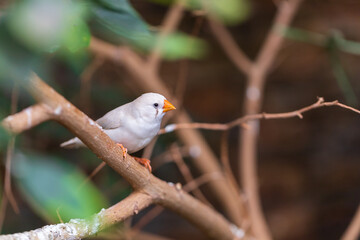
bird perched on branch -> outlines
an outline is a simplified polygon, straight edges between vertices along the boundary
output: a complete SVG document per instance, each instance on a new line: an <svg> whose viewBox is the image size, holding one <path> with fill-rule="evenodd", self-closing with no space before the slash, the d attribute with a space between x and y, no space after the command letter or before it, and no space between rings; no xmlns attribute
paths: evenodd
<svg viewBox="0 0 360 240"><path fill-rule="evenodd" d="M132 153L144 148L157 134L160 128L162 119L166 112L176 109L164 96L156 93L145 93L133 101L123 105L107 113L95 122L101 126L106 134L115 142L120 146L123 152L123 156L125 157L127 152ZM85 144L78 138L76 137L61 144L60 146L66 148L74 148L85 147ZM135 160L142 164L151 171L150 160L143 158L139 158L135 157Z"/></svg>

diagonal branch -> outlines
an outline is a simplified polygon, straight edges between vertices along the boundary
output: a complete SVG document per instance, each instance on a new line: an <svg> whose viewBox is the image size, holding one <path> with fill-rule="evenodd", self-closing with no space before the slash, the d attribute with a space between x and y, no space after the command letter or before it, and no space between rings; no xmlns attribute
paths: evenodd
<svg viewBox="0 0 360 240"><path fill-rule="evenodd" d="M237 45L235 41L231 36L229 32L225 27L225 26L216 20L209 17L209 25L214 35L219 42L222 47L224 51L233 63L238 69L239 70L246 74L250 72L252 66L252 62L251 61L246 55Z"/></svg>
<svg viewBox="0 0 360 240"><path fill-rule="evenodd" d="M288 112L280 113L266 113L247 115L243 117L238 118L230 122L224 124L216 123L195 123L197 122L188 123L170 124L165 127L159 131L159 134L163 134L171 132L182 129L203 129L219 131L225 131L229 130L234 127L243 125L252 120L271 119L283 119L297 117L302 119L304 113L318 108L335 106L349 110L356 113L360 114L360 110L354 108L338 102L337 100L329 102L325 102L323 98L319 97L315 103L297 110Z"/></svg>
<svg viewBox="0 0 360 240"><path fill-rule="evenodd" d="M17 203L11 188L11 167L15 144L15 137L13 134L9 139L7 149L5 166L4 183L4 187L3 194L1 199L0 218L0 233L2 228L6 213L7 202L9 201L14 211L18 214L20 213L20 210ZM19 92L18 86L15 82L12 92L11 97L11 109L10 113L12 114L16 113L18 104Z"/></svg>
<svg viewBox="0 0 360 240"><path fill-rule="evenodd" d="M247 74L248 78L244 102L244 114L249 115L259 113L262 104L263 92L266 75L270 69L271 65L280 49L283 42L283 37L275 33L274 29L278 26L288 26L293 18L302 0L290 0L288 1L283 1L279 4L276 17L269 33L257 57L255 62L251 63L237 46L235 42L223 26L213 20L210 20L210 26L214 34L227 54L239 71ZM249 208L251 220L253 224L256 235L263 240L271 239L271 235L262 212L259 194L256 170L257 139L259 128L257 121L251 121L247 130L240 129L241 140L239 142L239 168L242 184L249 203Z"/></svg>
<svg viewBox="0 0 360 240"><path fill-rule="evenodd" d="M183 186L183 190L187 192L194 191L192 190L197 189L202 185L208 183L208 182L216 180L221 177L221 174L211 173L213 174L209 174L203 175L189 182L185 185ZM138 222L133 226L132 230L136 232L137 232L146 225L153 219L163 212L164 208L160 206L156 206L151 210ZM177 184L175 184L176 187L180 187L181 189L181 185ZM170 185L174 183L169 183Z"/></svg>
<svg viewBox="0 0 360 240"><path fill-rule="evenodd" d="M274 29L277 25L288 26L292 20L302 0L290 0L288 1L282 1L278 8L277 13L269 33L248 75L246 90L244 101L244 115L255 114L260 112L262 102L266 76L280 49L284 38L275 32ZM239 142L239 169L244 192L248 199L250 216L254 231L256 236L264 240L268 240L272 238L269 230L262 210L257 178L257 142L259 130L259 126L258 121L250 121L248 129L240 129L241 138Z"/></svg>
<svg viewBox="0 0 360 240"><path fill-rule="evenodd" d="M184 10L184 0L177 0L168 11L165 17L163 25L160 33L157 40L154 48L150 55L149 55L147 64L148 64L149 69L154 72L157 72L158 70L161 59L161 47L166 36L175 30L182 18Z"/></svg>
<svg viewBox="0 0 360 240"><path fill-rule="evenodd" d="M160 93L166 96L171 96L170 92L157 74L151 71L146 67L146 63L135 53L129 49L124 47L117 47L100 40L93 37L90 44L90 49L94 54L99 55L124 66L134 77L133 81L136 81L139 88L145 91L151 91ZM200 154L194 158L194 165L204 174L210 174L214 172L222 172L220 166L216 157L198 130L188 130L186 131L180 131L177 133L180 139L188 146L200 150ZM243 207L239 205L236 200L236 195L229 186L229 184L224 177L216 181L214 181L209 184L213 192L214 192L221 203L230 219L240 226L242 218ZM179 111L174 117L175 121L179 123L188 123L192 121L185 111Z"/></svg>
<svg viewBox="0 0 360 240"><path fill-rule="evenodd" d="M61 223L52 225L48 225L38 229L26 232L6 235L0 235L0 240L18 240L41 239L51 239L55 240L74 239L81 239L92 235L114 224L122 221L128 217L136 214L143 209L149 206L153 201L149 195L139 192L134 192L127 197L127 198L107 209L102 210L89 219L74 219L67 223Z"/></svg>
<svg viewBox="0 0 360 240"><path fill-rule="evenodd" d="M341 238L341 240L351 240L358 239L360 232L360 205L359 205L354 217L353 218L346 230Z"/></svg>
<svg viewBox="0 0 360 240"><path fill-rule="evenodd" d="M234 239L234 227L222 216L210 208L203 204L181 189L171 186L167 183L155 177L139 164L128 154L124 160L120 149L98 126L94 121L89 118L46 84L34 74L30 78L29 90L36 100L46 105L49 113L53 119L65 126L84 142L97 156L105 162L123 177L127 181L131 184L134 189L150 197L153 202L171 210L188 220L210 237L216 239ZM118 210L112 212L116 218L123 219L122 215L117 215ZM20 112L16 117L23 116ZM103 224L107 224L106 220Z"/></svg>
<svg viewBox="0 0 360 240"><path fill-rule="evenodd" d="M194 179L189 169L184 160L179 148L176 144L175 144L170 147L170 152L172 156L174 162L184 178L186 182L187 183L192 182ZM193 191L194 196L196 197L204 203L209 206L211 206L210 202L208 201L199 188L195 188Z"/></svg>
<svg viewBox="0 0 360 240"><path fill-rule="evenodd" d="M11 132L16 134L29 129L43 122L51 119L52 118L48 108L43 104L37 104L27 108L20 112L13 115L9 116L2 121L1 123L3 127L7 129Z"/></svg>

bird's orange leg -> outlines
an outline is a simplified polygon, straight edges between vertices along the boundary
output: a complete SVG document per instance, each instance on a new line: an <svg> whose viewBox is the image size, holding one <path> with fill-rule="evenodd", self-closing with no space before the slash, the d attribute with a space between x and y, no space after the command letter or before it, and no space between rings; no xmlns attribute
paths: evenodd
<svg viewBox="0 0 360 240"><path fill-rule="evenodd" d="M123 155L123 159L126 159L127 152L128 152L127 148L125 148L122 144L118 143L115 143L121 148Z"/></svg>
<svg viewBox="0 0 360 240"><path fill-rule="evenodd" d="M150 173L152 172L152 168L150 164L150 160L145 158L133 157L136 161L143 165L148 169Z"/></svg>
<svg viewBox="0 0 360 240"><path fill-rule="evenodd" d="M150 164L150 160L145 158L132 157L136 160L136 161L143 165L151 172L152 172L152 168ZM123 155L123 159L126 159L127 152L128 152L127 148L125 148L122 144L118 143L115 143L121 148Z"/></svg>

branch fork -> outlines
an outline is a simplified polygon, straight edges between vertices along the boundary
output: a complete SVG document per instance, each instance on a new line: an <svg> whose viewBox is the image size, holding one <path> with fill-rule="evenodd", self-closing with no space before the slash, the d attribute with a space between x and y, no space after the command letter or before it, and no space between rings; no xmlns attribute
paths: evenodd
<svg viewBox="0 0 360 240"><path fill-rule="evenodd" d="M46 120L55 120L66 127L78 137L99 157L123 177L134 189L134 193L117 204L105 210L100 214L104 214L97 231L117 222L121 221L132 215L137 214L138 212L151 204L158 204L173 211L182 216L191 222L211 238L218 239L232 239L237 238L231 230L231 223L226 220L223 216L194 198L180 188L175 186L171 186L167 183L157 178L148 172L148 170L141 166L127 153L126 160L119 161L122 157L122 151L97 125L97 124L41 80L36 74L32 74L29 83L28 89L39 103L18 113L6 118L1 124L9 130L18 133L36 125ZM73 222L69 222L70 225L52 225L63 229L73 237L57 239L74 239L74 237L81 238L92 235L95 232L76 233L72 233L72 228L63 228L63 226L72 226ZM0 239L15 239L15 235L1 236ZM57 231L54 231L52 237L56 238ZM29 232L24 235L28 236L34 232ZM85 225L92 222L85 221Z"/></svg>

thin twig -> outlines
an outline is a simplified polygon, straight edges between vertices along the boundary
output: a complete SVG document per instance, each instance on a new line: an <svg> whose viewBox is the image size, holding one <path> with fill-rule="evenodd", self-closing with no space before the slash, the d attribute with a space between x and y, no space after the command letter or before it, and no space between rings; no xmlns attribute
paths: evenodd
<svg viewBox="0 0 360 240"><path fill-rule="evenodd" d="M353 240L358 239L358 237L360 233L360 205L359 205L355 214L352 220L341 238L341 240Z"/></svg>
<svg viewBox="0 0 360 240"><path fill-rule="evenodd" d="M177 83L175 90L175 97L176 101L175 104L177 107L177 109L181 109L182 103L187 81L188 70L189 68L189 64L188 60L185 59L180 61L179 66L179 71ZM142 158L145 158L150 159L157 140L156 136L151 142L151 143L146 146L143 152ZM193 36L198 34L202 25L203 21L203 17L199 17L195 22L194 26L193 27L191 35ZM171 115L167 117L164 119L162 124L166 124L170 119L172 119L172 113L170 113Z"/></svg>
<svg viewBox="0 0 360 240"><path fill-rule="evenodd" d="M7 150L6 159L6 167L5 176L4 187L4 191L9 202L13 209L14 209L15 213L19 214L20 212L19 208L16 202L16 200L12 192L11 185L11 164L13 157L15 142L15 136L11 136L9 141Z"/></svg>
<svg viewBox="0 0 360 240"><path fill-rule="evenodd" d="M91 239L106 240L119 240L117 239L126 240L174 240L176 239L161 236L151 233L143 231L141 232L133 231L132 229L126 230L119 228L119 229L109 232L102 232L98 235L96 237L92 237Z"/></svg>
<svg viewBox="0 0 360 240"><path fill-rule="evenodd" d="M148 58L147 64L149 69L154 72L157 72L160 64L161 58L161 51L160 51L164 40L168 35L176 29L178 25L182 18L184 10L184 0L177 0L171 7L168 11L164 19L161 31L158 37L157 41L153 50Z"/></svg>
<svg viewBox="0 0 360 240"><path fill-rule="evenodd" d="M238 191L240 191L241 188L240 187L236 181L236 179L234 176L231 166L230 167L229 155L228 146L229 148L228 140L228 136L229 132L228 131L224 131L221 138L221 145L220 143L221 151L221 155L220 159L222 163L224 169L225 175L228 179L228 181L232 183L234 189Z"/></svg>
<svg viewBox="0 0 360 240"><path fill-rule="evenodd" d="M11 189L11 163L14 150L15 142L15 137L13 134L8 141L5 168L4 185L3 192L1 200L0 215L0 232L1 232L6 214L7 204L9 200L13 209L17 214L20 212L14 196ZM10 113L12 114L16 113L17 109L18 101L18 87L16 83L15 84L12 91L11 100L11 106Z"/></svg>
<svg viewBox="0 0 360 240"><path fill-rule="evenodd" d="M11 97L11 107L10 112L11 114L15 114L17 112L19 96L19 88L17 84L18 83L15 83L13 89Z"/></svg>
<svg viewBox="0 0 360 240"><path fill-rule="evenodd" d="M177 100L176 104L178 109L181 109L182 107L183 100L187 83L187 80L189 72L189 59L185 59L180 61L179 66L179 72L176 86L175 91L175 97ZM200 16L195 21L194 25L192 29L191 36L197 36L199 33L204 21L204 17Z"/></svg>
<svg viewBox="0 0 360 240"><path fill-rule="evenodd" d="M137 81L139 88L148 91L155 91L161 93L166 96L170 96L170 92L162 81L159 76L147 70L144 63L140 57L132 51L127 48L119 48L92 37L90 48L95 54L99 54L117 63L125 66L134 77L134 81ZM215 155L201 134L197 131L179 131L178 134L181 140L188 146L192 146L198 148L201 154L198 154L194 161L195 166L203 173L221 172L221 170ZM233 209L239 209L238 202L234 201L235 197L233 192L228 188L225 178L222 180L211 182L211 190L214 192L224 208L226 212L233 221L239 225L242 221L241 216L237 214L239 212ZM184 111L179 111L174 118L176 122L191 122L189 115Z"/></svg>
<svg viewBox="0 0 360 240"><path fill-rule="evenodd" d="M251 70L252 64L251 60L247 57L245 53L239 48L237 44L223 24L222 24L217 20L212 18L208 18L209 22L210 29L211 29L216 39L220 44L224 51L230 59L235 66L241 71L246 74L247 73Z"/></svg>
<svg viewBox="0 0 360 240"><path fill-rule="evenodd" d="M230 129L238 126L243 125L247 122L252 120L271 119L283 119L297 117L302 119L304 113L318 108L336 106L352 111L356 113L360 114L360 110L354 108L338 102L337 100L329 102L325 102L323 98L319 97L317 101L313 104L303 108L294 111L281 113L264 113L248 115L234 120L230 122L224 124L216 123L197 123L195 122L191 123L187 123L171 124L160 130L158 134L163 134L171 132L182 129L202 129L218 131L226 131Z"/></svg>
<svg viewBox="0 0 360 240"><path fill-rule="evenodd" d="M13 157L14 150L15 144L15 137L16 136L12 135L9 140L7 149L5 169L4 190L4 197L6 196L15 213L19 214L20 212L18 205L12 191L11 184L11 164ZM13 88L11 99L11 111L10 109L11 114L12 114L16 113L17 109L18 101L18 87L16 83ZM6 207L6 205L4 210L5 211ZM4 213L1 214L5 214L5 212Z"/></svg>
<svg viewBox="0 0 360 240"><path fill-rule="evenodd" d="M165 96L171 96L170 92L157 74L150 71L146 68L146 63L139 56L129 49L124 47L120 48L100 40L93 37L90 44L90 49L94 54L98 54L118 64L122 65L134 76L133 80L137 83L138 87L143 91L154 91L162 94ZM221 172L221 168L215 155L201 134L195 130L189 130L187 131L178 131L178 137L187 145L199 149L198 153L194 159L194 164L203 174L217 172ZM218 199L222 207L223 206L226 213L235 224L241 224L242 220L241 216L238 214L240 207L236 199L236 195L229 187L225 178L210 183L210 188ZM174 117L174 122L191 122L191 119L185 111L179 111Z"/></svg>
<svg viewBox="0 0 360 240"><path fill-rule="evenodd" d="M236 181L236 179L231 168L229 158L228 143L228 139L229 131L225 131L222 133L221 142L221 155L220 159L222 163L224 169L224 173L232 187L233 191L237 193L239 204L241 207L242 205L241 211L241 215L242 215L244 220L240 226L247 233L250 235L254 235L253 234L251 230L251 224L249 224L249 213L246 199L241 191L241 188Z"/></svg>
<svg viewBox="0 0 360 240"><path fill-rule="evenodd" d="M0 233L1 233L4 221L6 214L6 209L8 201L7 197L5 195L3 191L3 196L1 200L0 207Z"/></svg>
<svg viewBox="0 0 360 240"><path fill-rule="evenodd" d="M229 128L228 124L212 123L199 123L193 122L189 123L182 123L170 124L168 125L164 128L159 131L159 135L172 132L176 130L183 129L197 129L216 130L221 131L228 130Z"/></svg>
<svg viewBox="0 0 360 240"><path fill-rule="evenodd" d="M153 208L142 217L132 228L132 230L134 234L138 232L164 211L164 208L161 206L156 206Z"/></svg>
<svg viewBox="0 0 360 240"><path fill-rule="evenodd" d="M214 181L222 177L220 173L213 173L211 174L206 174L192 180L182 187L183 190L187 192L193 191L194 189L198 189L201 185L205 184L211 181ZM146 214L143 217L138 223L133 226L133 231L138 232L150 222L164 211L164 208L160 206L157 206L152 209Z"/></svg>
<svg viewBox="0 0 360 240"><path fill-rule="evenodd" d="M218 172L219 173L215 172L214 173L204 174L183 186L182 189L187 192L191 191L194 189L198 188L202 185L210 182L218 180L222 178L222 173Z"/></svg>
<svg viewBox="0 0 360 240"><path fill-rule="evenodd" d="M128 154L124 157L120 148L102 131L97 124L74 106L40 79L36 74L32 74L28 88L30 92L37 101L46 104L52 117L70 130L92 151L118 173L139 193L135 196L145 199L140 203L135 199L129 197L119 203L119 208L110 208L100 221L95 221L102 224L100 228L109 226L126 218L137 213L145 207L152 203L158 204L173 211L187 219L210 237L216 239L234 239L236 232L232 231L231 224L222 215L202 203L178 187L170 185L154 176L146 169L136 162L136 160ZM87 236L96 232L99 228L97 223L97 229L90 229L90 232L82 233ZM16 116L22 118L13 121L26 121L21 114ZM52 232L48 236L52 236L58 232ZM9 239L5 236L1 239ZM81 227L81 231L86 227Z"/></svg>
<svg viewBox="0 0 360 240"><path fill-rule="evenodd" d="M270 30L248 75L245 97L244 98L244 114L248 115L260 112L262 103L266 77L283 43L283 38L273 30L278 26L289 26L302 0L290 0L288 1L282 1L278 8L275 18ZM240 129L241 138L239 142L239 169L244 191L248 199L249 211L253 229L256 237L263 240L267 240L272 239L271 234L263 213L261 205L261 200L259 194L259 186L257 176L257 143L259 131L259 126L258 121L251 121L249 124L250 128L246 129Z"/></svg>
<svg viewBox="0 0 360 240"><path fill-rule="evenodd" d="M78 188L79 189L80 189L88 182L102 169L106 166L106 163L105 162L101 162L91 173L81 184Z"/></svg>
<svg viewBox="0 0 360 240"><path fill-rule="evenodd" d="M179 147L175 144L173 144L170 148L170 152L172 156L174 162L177 166L180 171L186 182L187 183L188 183L194 180L194 179L190 171L190 170L184 161L181 153ZM192 191L197 198L209 206L213 206L211 204L206 198L203 194L200 189L197 188Z"/></svg>
<svg viewBox="0 0 360 240"><path fill-rule="evenodd" d="M162 166L167 163L171 163L173 161L172 159L171 152L170 150L166 150L153 158L153 167L154 171ZM189 152L189 148L187 147L180 147L180 151L182 156L184 157L188 157L190 156Z"/></svg>
<svg viewBox="0 0 360 240"><path fill-rule="evenodd" d="M83 72L80 77L81 81L81 86L79 95L80 97L80 102L83 109L83 111L87 112L89 115L90 109L90 99L91 83L91 79L95 72L101 67L104 62L104 58L103 58L99 56L95 56L95 57L92 61L86 68Z"/></svg>
<svg viewBox="0 0 360 240"><path fill-rule="evenodd" d="M142 158L150 159L151 156L153 152L153 150L156 144L158 137L155 137L144 149L143 151Z"/></svg>

